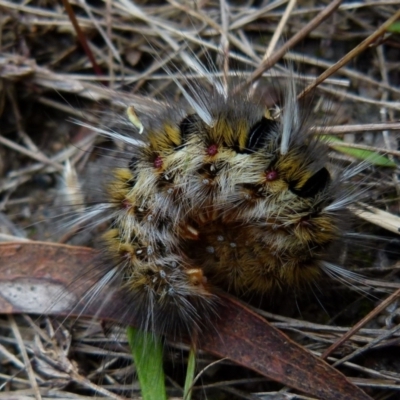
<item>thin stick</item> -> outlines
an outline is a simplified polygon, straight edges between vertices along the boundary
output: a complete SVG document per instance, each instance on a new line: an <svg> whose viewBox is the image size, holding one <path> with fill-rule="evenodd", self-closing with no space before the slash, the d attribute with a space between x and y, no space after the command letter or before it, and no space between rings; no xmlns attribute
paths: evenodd
<svg viewBox="0 0 400 400"><path fill-rule="evenodd" d="M342 125L326 127L318 126L310 128L310 131L315 133L328 134L326 133L337 135L345 133L363 133L367 131L395 130L400 130L400 122L389 122L387 123L380 123L364 124L346 125Z"/></svg>
<svg viewBox="0 0 400 400"><path fill-rule="evenodd" d="M97 63L89 46L87 42L84 34L80 27L73 10L68 0L63 0L64 7L73 26L76 32L79 42L84 50L92 65L96 75L100 76L103 75L101 70Z"/></svg>
<svg viewBox="0 0 400 400"><path fill-rule="evenodd" d="M288 50L294 46L318 26L325 20L338 8L342 1L343 0L333 0L330 5L325 8L314 18L305 26L282 46L279 50L274 53L270 58L262 62L258 68L254 72L249 79L248 79L242 84L236 87L234 91L236 93L241 91L245 87L249 85L258 79L265 71L271 67L283 57Z"/></svg>
<svg viewBox="0 0 400 400"><path fill-rule="evenodd" d="M395 300L400 296L400 289L399 289L391 295L361 320L352 328L345 334L328 348L321 356L322 359L325 359L341 345L362 328L363 326L386 308Z"/></svg>
<svg viewBox="0 0 400 400"><path fill-rule="evenodd" d="M363 51L372 43L379 37L383 35L387 30L387 28L395 22L400 18L400 11L398 11L390 18L386 22L372 34L352 50L343 57L336 63L325 71L311 84L307 87L298 95L298 99L302 99L306 95L322 82Z"/></svg>
<svg viewBox="0 0 400 400"><path fill-rule="evenodd" d="M63 170L63 166L47 158L44 154L40 153L35 153L25 148L2 136L0 136L0 144L2 144L31 158L35 160L51 166L55 168L58 172Z"/></svg>

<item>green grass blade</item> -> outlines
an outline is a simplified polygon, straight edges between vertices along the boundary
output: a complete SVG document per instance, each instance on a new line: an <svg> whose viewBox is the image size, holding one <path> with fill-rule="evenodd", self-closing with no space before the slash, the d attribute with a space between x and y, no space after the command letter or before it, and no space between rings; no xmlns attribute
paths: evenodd
<svg viewBox="0 0 400 400"><path fill-rule="evenodd" d="M165 385L165 379L163 367L163 346L159 337L154 334L142 331L132 327L128 327L127 332L128 339L138 376L143 400L167 400Z"/></svg>
<svg viewBox="0 0 400 400"><path fill-rule="evenodd" d="M188 363L185 381L183 399L186 400L190 400L191 398L192 391L194 382L195 365L196 357L196 351L194 347L192 345L189 355Z"/></svg>
<svg viewBox="0 0 400 400"><path fill-rule="evenodd" d="M366 161L375 166L388 167L394 168L398 165L391 160L387 157L370 150L353 148L351 147L346 147L346 143L340 139L334 136L328 135L321 135L320 138L334 146L335 150L358 159Z"/></svg>
<svg viewBox="0 0 400 400"><path fill-rule="evenodd" d="M388 27L387 31L389 32L396 33L400 33L400 21L396 21L398 22L395 22L391 25Z"/></svg>

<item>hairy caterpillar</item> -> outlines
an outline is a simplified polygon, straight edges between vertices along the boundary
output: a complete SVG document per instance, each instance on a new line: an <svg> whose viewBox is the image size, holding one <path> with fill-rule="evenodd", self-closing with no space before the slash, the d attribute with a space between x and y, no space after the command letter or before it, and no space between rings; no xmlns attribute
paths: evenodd
<svg viewBox="0 0 400 400"><path fill-rule="evenodd" d="M227 290L238 295L255 293L264 295L279 287L296 289L313 282L324 272L333 275L341 274L341 269L333 264L332 250L343 238L341 226L347 215L346 207L357 198L345 186L353 169L340 171L328 164L327 145L310 134L308 121L298 106L293 82L288 88L284 105L278 116L273 116L260 99L250 94L233 94L219 82L213 87L188 82L188 89L183 88L188 105L166 105L160 113L154 113L143 123L131 106L127 117L142 131L143 142L111 131L107 134L121 141L131 148L114 167L108 167L109 177L105 186L105 202L87 210L87 218L108 222L109 226L103 238L100 284L122 290L127 301L127 312L134 313L143 329L161 332L191 334L209 323L218 308L213 294L218 290Z"/></svg>

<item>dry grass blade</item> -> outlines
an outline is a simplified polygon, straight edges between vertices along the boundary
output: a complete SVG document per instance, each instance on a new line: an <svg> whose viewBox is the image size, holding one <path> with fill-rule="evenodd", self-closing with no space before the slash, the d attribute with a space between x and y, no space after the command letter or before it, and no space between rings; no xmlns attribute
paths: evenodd
<svg viewBox="0 0 400 400"><path fill-rule="evenodd" d="M24 361L24 366L27 372L28 377L33 389L36 400L42 400L42 397L40 393L37 380L32 367L31 362L29 358L21 335L19 331L19 328L16 323L13 316L11 314L8 318L14 335L18 344L19 350L21 354Z"/></svg>
<svg viewBox="0 0 400 400"><path fill-rule="evenodd" d="M284 56L287 51L293 47L326 19L338 8L342 1L343 0L334 0L325 8L314 18L303 28L290 39L277 51L262 63L252 74L251 78L246 81L246 85L250 84L259 78L263 73L265 71L270 68ZM236 91L240 92L243 86L239 86Z"/></svg>
<svg viewBox="0 0 400 400"><path fill-rule="evenodd" d="M400 131L400 122L394 122L390 123L365 124L355 125L349 125L349 124L341 126L317 127L312 127L311 130L317 133L326 134L330 134L341 135L347 133L363 133L367 131L376 131L391 130Z"/></svg>
<svg viewBox="0 0 400 400"><path fill-rule="evenodd" d="M362 210L361 208L352 210L357 216L377 225L392 232L396 234L400 234L400 217L378 209L374 207L368 206L364 204Z"/></svg>

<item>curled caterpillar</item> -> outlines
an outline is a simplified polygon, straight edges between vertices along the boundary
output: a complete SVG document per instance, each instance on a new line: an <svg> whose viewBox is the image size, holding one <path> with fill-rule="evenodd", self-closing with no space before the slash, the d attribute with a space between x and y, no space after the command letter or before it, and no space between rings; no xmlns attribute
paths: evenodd
<svg viewBox="0 0 400 400"><path fill-rule="evenodd" d="M267 294L278 288L296 289L315 281L324 271L331 275L340 274L340 268L335 266L334 250L341 242L343 220L348 220L346 207L355 199L345 187L352 170L341 171L329 164L326 144L311 134L306 117L297 104L294 84L289 85L282 110L271 112L255 94L236 94L219 84L209 88L192 83L187 90L182 88L189 105L167 105L159 112L151 115L144 124L133 108L128 108L128 117L142 133L143 142L139 142L132 135L108 134L130 146L129 157L108 170L110 175L105 186L105 203L96 206L87 214L101 220L108 219L110 224L103 238L101 285L112 283L113 287L123 291L127 302L126 312L133 313L143 329L161 332L191 334L208 324L218 313L218 303L215 293L222 289L238 295L249 294Z"/></svg>

